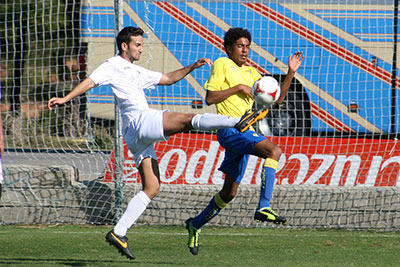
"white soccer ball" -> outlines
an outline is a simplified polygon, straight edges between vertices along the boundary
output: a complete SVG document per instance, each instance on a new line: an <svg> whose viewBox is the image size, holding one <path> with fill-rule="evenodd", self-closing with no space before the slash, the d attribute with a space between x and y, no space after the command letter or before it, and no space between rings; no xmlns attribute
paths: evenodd
<svg viewBox="0 0 400 267"><path fill-rule="evenodd" d="M276 79L271 76L264 76L259 79L254 83L252 88L252 92L254 99L258 105L267 106L269 106L276 102L279 98L281 93L281 89L279 83Z"/></svg>

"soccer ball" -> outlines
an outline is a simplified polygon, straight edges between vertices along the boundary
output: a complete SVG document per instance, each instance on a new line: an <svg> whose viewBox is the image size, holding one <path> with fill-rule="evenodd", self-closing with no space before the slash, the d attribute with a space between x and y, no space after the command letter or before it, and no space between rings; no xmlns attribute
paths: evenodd
<svg viewBox="0 0 400 267"><path fill-rule="evenodd" d="M269 106L276 102L279 98L281 93L281 89L279 83L276 79L271 76L264 76L259 79L254 83L252 88L252 92L254 99L258 105L267 106Z"/></svg>

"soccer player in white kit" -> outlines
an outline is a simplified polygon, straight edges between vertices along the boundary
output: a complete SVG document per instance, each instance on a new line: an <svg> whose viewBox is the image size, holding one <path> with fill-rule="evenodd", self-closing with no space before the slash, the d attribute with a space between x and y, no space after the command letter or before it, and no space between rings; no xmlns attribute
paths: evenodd
<svg viewBox="0 0 400 267"><path fill-rule="evenodd" d="M157 85L171 85L177 82L194 70L206 64L211 65L211 59L202 58L190 65L166 74L149 70L132 63L139 60L143 50L143 29L129 26L121 30L117 37L117 44L119 51L119 55L108 59L102 64L89 76L64 97L50 99L47 106L50 110L57 105L63 104L84 93L95 86L109 84L116 98L117 103L121 111L122 123L122 133L129 149L133 155L142 180L142 190L130 200L124 213L114 228L106 236L106 241L115 246L121 254L126 256L130 259L136 258L128 246L126 235L127 231L137 220L154 197L158 194L160 186L160 179L158 163L154 147L155 142L168 140L169 136L181 132L193 129L210 130L235 127L240 130L246 129L255 122L265 116L265 111L250 112L239 118L207 113L203 114L187 114L149 108L143 89L150 89Z"/></svg>

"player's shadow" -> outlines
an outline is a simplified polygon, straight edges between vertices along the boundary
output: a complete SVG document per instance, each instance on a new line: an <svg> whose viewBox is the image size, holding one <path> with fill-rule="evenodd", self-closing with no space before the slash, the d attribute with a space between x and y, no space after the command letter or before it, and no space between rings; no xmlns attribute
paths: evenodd
<svg viewBox="0 0 400 267"><path fill-rule="evenodd" d="M11 266L16 265L23 264L23 265L27 264L38 265L44 264L42 265L49 265L53 264L69 266L77 266L98 265L103 264L109 262L110 264L113 263L117 263L119 264L123 262L121 261L117 262L115 261L93 260L68 259L49 259L27 258L14 258L12 259L0 258L0 265L7 264Z"/></svg>
<svg viewBox="0 0 400 267"><path fill-rule="evenodd" d="M142 265L144 264L148 266L151 265L157 266L162 265L169 265L173 266L182 265L186 264L181 264L174 262L146 262L135 260L92 260L70 259L49 259L27 258L0 258L0 265L6 265L13 266L30 264L33 265L46 265L51 266L52 264L62 266L62 265L69 266L121 266L133 264L138 264Z"/></svg>

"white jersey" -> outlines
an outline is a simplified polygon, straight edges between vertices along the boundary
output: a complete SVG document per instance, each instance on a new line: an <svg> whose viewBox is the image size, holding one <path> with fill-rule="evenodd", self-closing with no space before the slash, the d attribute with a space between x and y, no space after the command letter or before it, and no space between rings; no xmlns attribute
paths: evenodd
<svg viewBox="0 0 400 267"><path fill-rule="evenodd" d="M110 85L117 100L117 103L121 111L122 122L123 129L127 128L130 121L137 119L139 111L148 110L149 108L143 89L152 89L161 81L162 73L149 70L131 63L120 56L115 56L107 60L96 69L94 71L89 77L93 80L96 85Z"/></svg>

